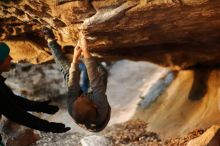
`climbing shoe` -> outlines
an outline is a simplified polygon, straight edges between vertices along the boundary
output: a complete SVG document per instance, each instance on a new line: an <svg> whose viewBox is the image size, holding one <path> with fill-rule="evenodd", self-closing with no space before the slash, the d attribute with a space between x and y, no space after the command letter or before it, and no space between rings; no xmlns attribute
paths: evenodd
<svg viewBox="0 0 220 146"><path fill-rule="evenodd" d="M55 37L52 30L47 27L44 27L42 33L43 31L44 36L46 40L50 39L55 40Z"/></svg>

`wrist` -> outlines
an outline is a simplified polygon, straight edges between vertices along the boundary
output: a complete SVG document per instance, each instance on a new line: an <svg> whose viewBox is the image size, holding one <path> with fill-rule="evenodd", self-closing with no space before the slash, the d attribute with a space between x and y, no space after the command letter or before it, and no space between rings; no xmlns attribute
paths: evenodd
<svg viewBox="0 0 220 146"><path fill-rule="evenodd" d="M79 61L79 59L74 58L72 61L72 63L78 63Z"/></svg>
<svg viewBox="0 0 220 146"><path fill-rule="evenodd" d="M89 51L88 50L84 50L83 53L84 58L91 58L92 57Z"/></svg>

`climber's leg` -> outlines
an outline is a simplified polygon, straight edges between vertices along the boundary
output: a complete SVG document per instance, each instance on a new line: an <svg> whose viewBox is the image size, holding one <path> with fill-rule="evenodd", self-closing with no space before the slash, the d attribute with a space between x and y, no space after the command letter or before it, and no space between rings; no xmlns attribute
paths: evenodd
<svg viewBox="0 0 220 146"><path fill-rule="evenodd" d="M54 40L50 42L49 41L48 45L51 50L52 53L56 63L58 67L61 71L63 74L66 81L66 82L68 81L69 73L70 64L65 56L64 56L62 51L61 50L61 46Z"/></svg>
<svg viewBox="0 0 220 146"><path fill-rule="evenodd" d="M84 93L88 93L89 85L89 80L86 67L84 63L81 61L80 60L79 67L81 73L79 74L81 75L80 80L80 87L83 92Z"/></svg>

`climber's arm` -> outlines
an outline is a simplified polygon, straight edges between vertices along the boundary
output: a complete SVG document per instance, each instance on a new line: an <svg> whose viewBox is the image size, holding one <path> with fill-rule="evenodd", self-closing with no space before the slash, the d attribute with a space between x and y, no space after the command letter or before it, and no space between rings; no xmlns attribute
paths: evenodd
<svg viewBox="0 0 220 146"><path fill-rule="evenodd" d="M90 85L93 91L94 99L92 99L100 109L101 108L109 107L108 100L107 102L107 97L105 93L106 90L103 79L102 80L100 72L98 72L98 68L97 63L88 50L87 42L85 38L85 35L81 33L80 38L81 36L81 47L83 54L84 58L84 62L86 66L89 79L90 83Z"/></svg>
<svg viewBox="0 0 220 146"><path fill-rule="evenodd" d="M78 97L80 96L81 91L79 83L80 79L79 63L79 59L81 54L81 50L78 45L74 48L74 52L71 65L69 71L68 89L68 96L67 100L68 104L68 110L71 115L72 109L72 104L77 98Z"/></svg>

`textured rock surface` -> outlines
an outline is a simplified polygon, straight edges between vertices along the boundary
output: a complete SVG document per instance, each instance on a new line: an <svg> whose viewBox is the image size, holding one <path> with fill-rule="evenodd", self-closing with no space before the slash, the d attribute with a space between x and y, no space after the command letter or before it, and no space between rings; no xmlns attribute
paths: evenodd
<svg viewBox="0 0 220 146"><path fill-rule="evenodd" d="M3 141L3 142L5 145L6 146L28 146L34 143L38 140L40 139L40 137L38 133L34 132L35 131L24 126L22 126L11 121L4 119L5 120L1 120L1 133L0 131Z"/></svg>
<svg viewBox="0 0 220 146"><path fill-rule="evenodd" d="M220 72L219 68L198 68L195 70L180 71L176 77L166 90L161 93L158 97L149 107L145 108L141 107L137 109L136 117L144 120L149 124L148 128L152 131L159 133L161 137L171 137L180 136L192 130L192 129L203 128L205 129L211 126L220 122L220 117L219 119L220 111L220 94L219 90L220 80L219 81ZM179 129L176 131L173 129Z"/></svg>
<svg viewBox="0 0 220 146"><path fill-rule="evenodd" d="M219 146L220 144L220 129L219 125L213 125L213 126L209 128L206 132L199 137L195 139L190 141L187 145L188 146Z"/></svg>
<svg viewBox="0 0 220 146"><path fill-rule="evenodd" d="M64 51L67 55L72 52L73 47L77 40L79 30L83 28L87 31L90 38L89 46L94 49L91 50L100 57L108 60L113 59L120 59L124 58L138 60L147 60L162 65L171 67L175 69L187 68L198 64L207 65L216 65L219 61L219 52L220 22L219 20L220 14L218 10L220 6L220 1L216 0L95 0L90 4L85 0L80 1L70 0L66 1L56 0L35 0L20 0L14 2L10 1L0 2L0 41L6 41L13 48L12 53L15 60L22 60L34 63L39 63L51 60L50 52L47 48L45 40L40 36L39 31L41 27L46 25L52 27L59 41L64 46Z"/></svg>
<svg viewBox="0 0 220 146"><path fill-rule="evenodd" d="M110 142L108 139L103 136L93 135L89 136L87 136L81 139L81 142L82 146L109 146Z"/></svg>
<svg viewBox="0 0 220 146"><path fill-rule="evenodd" d="M196 138L200 136L204 133L205 130L201 129L195 129L194 131L190 132L187 134L183 136L174 138L175 137L165 140L164 145L171 146L183 146L187 145L187 143ZM198 145L193 145L196 146Z"/></svg>
<svg viewBox="0 0 220 146"><path fill-rule="evenodd" d="M65 133L59 134L55 133L57 134L51 133L41 133L41 139L34 144L30 146L83 146L80 143L80 139L85 136L81 133L76 132L74 133Z"/></svg>

